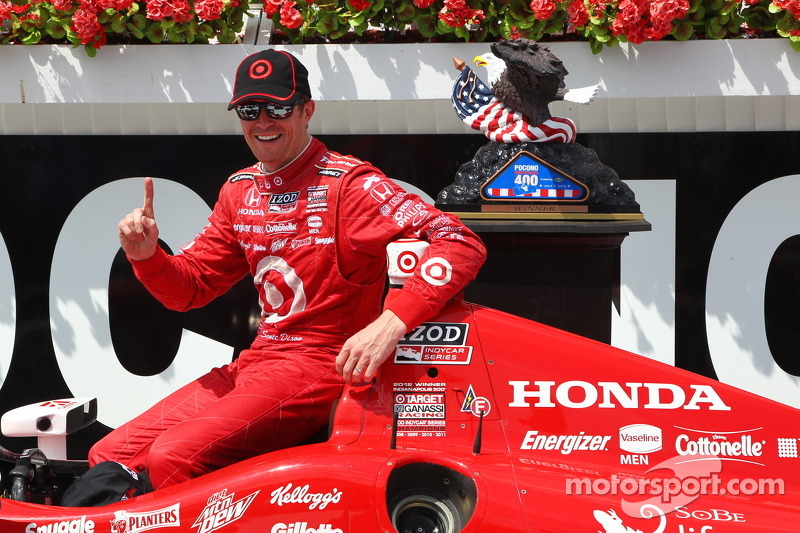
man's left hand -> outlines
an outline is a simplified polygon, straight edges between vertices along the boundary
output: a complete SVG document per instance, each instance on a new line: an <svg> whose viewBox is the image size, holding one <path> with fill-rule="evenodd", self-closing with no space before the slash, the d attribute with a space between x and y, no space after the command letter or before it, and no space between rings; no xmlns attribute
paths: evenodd
<svg viewBox="0 0 800 533"><path fill-rule="evenodd" d="M397 343L407 331L406 325L391 310L385 310L378 318L346 341L336 359L336 369L343 377L347 383L360 382L370 382L376 374L379 367L393 351Z"/></svg>

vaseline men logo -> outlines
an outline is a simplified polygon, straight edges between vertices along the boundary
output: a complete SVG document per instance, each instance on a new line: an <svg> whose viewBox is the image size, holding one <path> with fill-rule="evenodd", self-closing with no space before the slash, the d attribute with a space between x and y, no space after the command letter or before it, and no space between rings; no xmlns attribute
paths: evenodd
<svg viewBox="0 0 800 533"><path fill-rule="evenodd" d="M631 453L642 454L646 454L658 451L662 449L663 440L661 428L646 424L633 424L620 428L619 433L619 445L622 450Z"/></svg>

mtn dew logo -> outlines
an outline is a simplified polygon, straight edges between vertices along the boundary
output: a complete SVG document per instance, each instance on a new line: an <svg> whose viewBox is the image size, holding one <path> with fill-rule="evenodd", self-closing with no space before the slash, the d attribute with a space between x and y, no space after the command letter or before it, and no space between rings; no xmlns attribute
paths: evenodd
<svg viewBox="0 0 800 533"><path fill-rule="evenodd" d="M196 533L210 533L242 518L246 511L260 491L257 491L240 499L234 501L235 493L227 494L227 488L213 495L208 499L207 504L203 511L193 524L191 528L198 528Z"/></svg>

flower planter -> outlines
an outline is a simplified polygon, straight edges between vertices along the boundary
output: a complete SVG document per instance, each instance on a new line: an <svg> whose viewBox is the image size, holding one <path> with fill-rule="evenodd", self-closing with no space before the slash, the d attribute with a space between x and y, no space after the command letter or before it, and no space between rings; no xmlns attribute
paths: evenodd
<svg viewBox="0 0 800 533"><path fill-rule="evenodd" d="M249 53L262 48L252 45L166 45L104 46L93 59L82 50L66 46L0 46L0 62L5 73L0 81L0 133L236 133L238 124L222 105L228 100L236 64ZM554 104L552 112L572 117L581 131L687 131L709 129L800 129L791 107L797 105L800 94L800 53L794 52L785 38L648 43L610 48L594 56L583 42L554 43L549 46L568 68L567 87L600 84L597 100L589 106ZM312 92L320 104L316 130L325 133L454 133L466 131L449 106L449 95L457 73L452 64L453 55L468 60L489 50L489 43L461 44L290 45L281 47L294 53L310 67ZM64 120L61 126L52 112L39 113L40 105L59 105L69 118L80 116L84 106L92 106L94 122Z"/></svg>

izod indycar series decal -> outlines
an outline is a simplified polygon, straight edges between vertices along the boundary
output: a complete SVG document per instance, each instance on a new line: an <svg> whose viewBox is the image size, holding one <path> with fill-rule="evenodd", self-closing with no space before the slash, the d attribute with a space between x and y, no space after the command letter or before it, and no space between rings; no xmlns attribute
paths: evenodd
<svg viewBox="0 0 800 533"><path fill-rule="evenodd" d="M427 322L415 328L400 340L395 351L394 363L399 364L469 364L471 360L472 346L465 345L468 332L468 324L443 323Z"/></svg>

